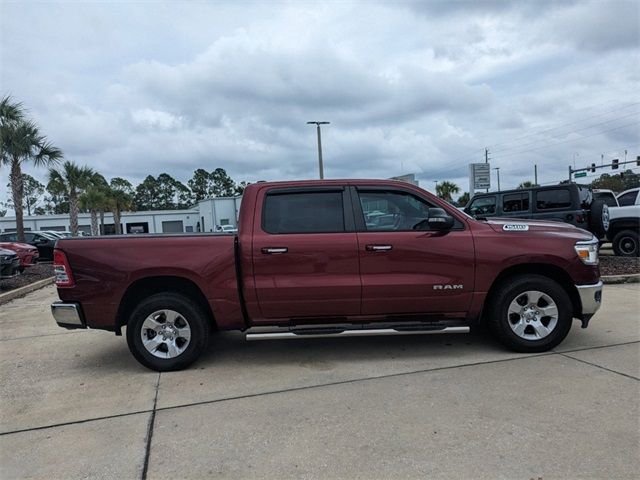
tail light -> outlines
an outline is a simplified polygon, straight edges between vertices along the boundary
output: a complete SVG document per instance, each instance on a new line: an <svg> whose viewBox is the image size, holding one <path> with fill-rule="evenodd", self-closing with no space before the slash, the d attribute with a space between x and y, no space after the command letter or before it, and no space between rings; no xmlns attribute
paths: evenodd
<svg viewBox="0 0 640 480"><path fill-rule="evenodd" d="M55 281L57 287L73 287L75 283L69 263L65 253L62 250L54 249L54 260L53 264L54 269Z"/></svg>

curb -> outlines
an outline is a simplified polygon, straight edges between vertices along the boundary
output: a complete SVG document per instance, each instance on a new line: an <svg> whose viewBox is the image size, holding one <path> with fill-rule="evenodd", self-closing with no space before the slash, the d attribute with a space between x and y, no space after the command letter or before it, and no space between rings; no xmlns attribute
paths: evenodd
<svg viewBox="0 0 640 480"><path fill-rule="evenodd" d="M617 284L636 283L640 283L640 274L627 274L623 275L610 275L601 277L604 284Z"/></svg>
<svg viewBox="0 0 640 480"><path fill-rule="evenodd" d="M0 305L1 305L15 299L23 296L34 291L44 287L54 282L54 277L53 277L38 281L17 289L15 289L3 294L0 294Z"/></svg>

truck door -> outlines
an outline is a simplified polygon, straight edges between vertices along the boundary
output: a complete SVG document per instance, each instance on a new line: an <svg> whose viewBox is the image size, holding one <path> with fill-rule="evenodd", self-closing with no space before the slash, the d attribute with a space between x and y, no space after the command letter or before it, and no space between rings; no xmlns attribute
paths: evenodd
<svg viewBox="0 0 640 480"><path fill-rule="evenodd" d="M381 315L415 313L433 313L464 314L469 307L474 286L474 247L471 232L463 222L456 219L453 229L445 232L429 231L425 221L428 216L428 209L435 206L415 192L394 187L357 187L353 192L358 238L362 287L362 315Z"/></svg>
<svg viewBox="0 0 640 480"><path fill-rule="evenodd" d="M266 319L279 318L337 316L357 315L360 311L361 291L358 254L358 245L349 190L342 186L278 188L267 190L262 205L262 211L255 214L252 253L256 294L261 314Z"/></svg>

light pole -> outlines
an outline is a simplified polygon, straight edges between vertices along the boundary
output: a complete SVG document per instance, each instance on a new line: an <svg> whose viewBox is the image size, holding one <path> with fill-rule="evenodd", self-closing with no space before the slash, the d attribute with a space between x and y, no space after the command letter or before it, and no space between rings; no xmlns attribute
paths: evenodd
<svg viewBox="0 0 640 480"><path fill-rule="evenodd" d="M496 167L493 169L497 171L497 179L498 191L500 191L500 172L499 174L500 167Z"/></svg>
<svg viewBox="0 0 640 480"><path fill-rule="evenodd" d="M437 185L439 180L435 180L434 182L435 184L435 193L437 196Z"/></svg>
<svg viewBox="0 0 640 480"><path fill-rule="evenodd" d="M324 121L308 121L307 124L315 124L317 127L317 135L318 153L319 169L319 173L320 179L324 179L323 164L322 154L321 137L321 129L320 125L326 124L330 124L330 122Z"/></svg>

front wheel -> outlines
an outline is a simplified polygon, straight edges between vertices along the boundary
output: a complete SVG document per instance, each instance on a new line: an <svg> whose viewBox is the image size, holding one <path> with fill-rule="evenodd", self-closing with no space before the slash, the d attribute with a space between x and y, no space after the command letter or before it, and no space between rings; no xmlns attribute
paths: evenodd
<svg viewBox="0 0 640 480"><path fill-rule="evenodd" d="M638 233L632 230L623 230L615 235L612 242L612 245L615 255L627 257L635 257L640 256L639 237Z"/></svg>
<svg viewBox="0 0 640 480"><path fill-rule="evenodd" d="M500 285L490 301L487 320L491 330L498 340L510 349L520 352L530 353L547 351L562 342L569 332L572 322L572 303L566 291L554 280L540 275L522 275L509 278Z"/></svg>
<svg viewBox="0 0 640 480"><path fill-rule="evenodd" d="M174 293L163 293L151 296L141 301L130 315L126 330L127 342L130 350L134 357L143 365L153 370L160 371L170 371L183 369L195 362L207 347L209 327L206 316L198 305L186 296Z"/></svg>

